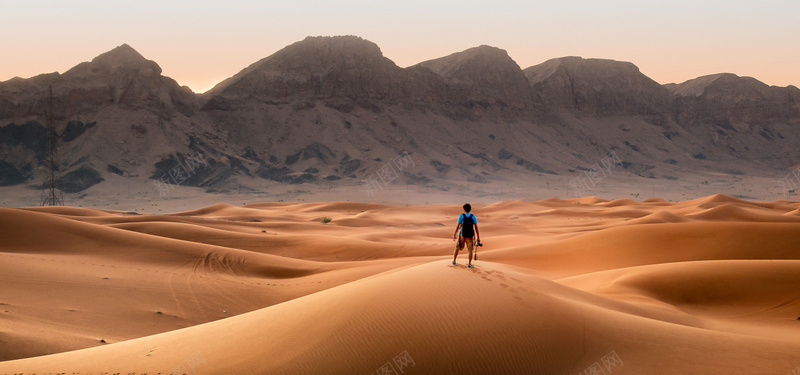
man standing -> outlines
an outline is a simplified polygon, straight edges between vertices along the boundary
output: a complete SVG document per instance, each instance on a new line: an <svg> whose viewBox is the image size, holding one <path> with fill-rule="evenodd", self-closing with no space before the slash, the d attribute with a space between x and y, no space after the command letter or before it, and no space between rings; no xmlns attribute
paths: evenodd
<svg viewBox="0 0 800 375"><path fill-rule="evenodd" d="M473 268L472 262L473 258L474 238L477 237L477 242L480 242L480 237L477 224L477 219L474 214L470 213L471 209L471 205L467 203L463 205L464 213L459 215L456 228L452 239L457 240L454 254L454 258L452 265L456 266L456 259L460 250L462 250L465 244L469 252L468 268Z"/></svg>

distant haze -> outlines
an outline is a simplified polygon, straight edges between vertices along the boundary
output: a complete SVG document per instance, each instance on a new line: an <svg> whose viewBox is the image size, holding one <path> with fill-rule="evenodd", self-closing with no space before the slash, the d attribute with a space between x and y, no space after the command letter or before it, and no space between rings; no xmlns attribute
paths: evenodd
<svg viewBox="0 0 800 375"><path fill-rule="evenodd" d="M432 2L414 0L390 2L349 0L332 2L301 0L281 3L263 2L256 4L239 0L216 2L143 0L132 6L111 1L51 1L3 2L0 18L4 35L0 42L0 82L18 76L26 78L43 72L64 71L80 62L125 42L162 66L164 73L197 92L203 92L246 66L308 35L359 35L380 45L384 55L402 67L483 44L504 48L523 69L551 58L572 55L634 62L646 75L661 83L680 82L710 73L727 72L754 77L770 85L800 85L800 2L779 0L753 1L677 1L665 2L619 1L481 2L469 0Z"/></svg>

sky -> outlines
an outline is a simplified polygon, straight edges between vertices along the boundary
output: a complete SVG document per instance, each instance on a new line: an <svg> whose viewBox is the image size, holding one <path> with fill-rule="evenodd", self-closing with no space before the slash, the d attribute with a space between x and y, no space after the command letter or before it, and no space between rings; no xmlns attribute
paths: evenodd
<svg viewBox="0 0 800 375"><path fill-rule="evenodd" d="M125 42L162 67L163 73L196 92L203 92L255 62L309 35L357 35L378 44L386 57L404 67L480 45L490 45L504 49L523 69L556 57L573 56L631 61L645 74L660 83L678 83L704 75L724 72L753 77L773 86L800 85L800 0L724 1L693 0L519 1L429 0L379 1L345 0L335 1L287 0L282 2L229 0L220 1L16 0L0 0L0 82L17 76L26 78L43 73L63 72Z"/></svg>

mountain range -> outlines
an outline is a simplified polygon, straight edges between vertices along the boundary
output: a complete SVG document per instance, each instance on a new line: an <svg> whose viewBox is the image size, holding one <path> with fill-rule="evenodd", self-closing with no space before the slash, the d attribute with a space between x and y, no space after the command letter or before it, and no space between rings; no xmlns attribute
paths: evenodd
<svg viewBox="0 0 800 375"><path fill-rule="evenodd" d="M776 87L729 73L709 75L678 84L658 84L629 62L575 57L557 58L523 69L500 48L481 46L404 68L387 59L376 44L355 36L307 37L255 63L201 95L163 75L160 67L125 44L64 72L0 81L0 186L38 186L46 148L46 125L50 116L57 127L62 187L66 193L76 193L116 181L160 182L206 188L210 192L255 189L271 184L357 184L381 174L400 156L409 157L414 167L398 170L392 181L443 187L451 182L470 184L550 175L568 177L589 168L609 152L615 152L628 172L650 179L677 179L684 173L709 171L735 174L785 170L800 161L800 88Z"/></svg>

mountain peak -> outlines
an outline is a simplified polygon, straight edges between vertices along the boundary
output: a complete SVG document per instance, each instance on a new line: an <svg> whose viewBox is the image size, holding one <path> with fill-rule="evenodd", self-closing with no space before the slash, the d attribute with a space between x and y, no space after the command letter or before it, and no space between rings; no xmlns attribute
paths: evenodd
<svg viewBox="0 0 800 375"><path fill-rule="evenodd" d="M370 97L379 98L390 97L402 79L403 70L383 55L380 49L375 43L356 36L309 36L303 40L292 44L246 68L234 76L222 82L207 92L206 96L210 98L220 95L235 97L245 97L258 96L280 98L299 95L309 99L325 99L333 97Z"/></svg>
<svg viewBox="0 0 800 375"><path fill-rule="evenodd" d="M725 95L737 92L739 97L743 95L751 98L758 98L767 95L772 90L769 86L751 77L741 77L732 73L718 73L704 76L689 80L680 84L668 86L674 95L698 97L702 95L710 95L714 96Z"/></svg>
<svg viewBox="0 0 800 375"><path fill-rule="evenodd" d="M461 78L466 79L477 70L521 70L517 64L510 57L505 50L499 48L486 45L475 47L440 58L426 61L415 65L427 68L436 73L442 76L450 78Z"/></svg>
<svg viewBox="0 0 800 375"><path fill-rule="evenodd" d="M92 63L97 63L112 66L119 66L135 64L145 64L151 61L146 59L136 50L127 44L123 44L115 48L98 56L92 60Z"/></svg>
<svg viewBox="0 0 800 375"><path fill-rule="evenodd" d="M494 104L519 108L526 108L530 99L530 89L521 69L505 50L496 47L481 45L440 58L425 61L410 68L424 68L445 79L449 84L454 85L463 97L459 101L468 107L472 107L476 104L482 107Z"/></svg>
<svg viewBox="0 0 800 375"><path fill-rule="evenodd" d="M633 75L637 75L641 74L638 68L633 63L606 59L597 59L595 58L585 59L579 56L569 56L547 60L543 63L525 69L525 74L529 81L534 85L545 80L558 72L569 74L579 74L588 73L606 76Z"/></svg>
<svg viewBox="0 0 800 375"><path fill-rule="evenodd" d="M111 50L105 53L100 55L101 56L105 55L112 56L116 56L131 59L145 60L145 58L137 51L132 47L126 43L121 44L123 45L118 46Z"/></svg>
<svg viewBox="0 0 800 375"><path fill-rule="evenodd" d="M107 52L101 54L89 62L82 63L76 66L65 73L66 76L105 73L112 73L120 69L137 71L144 75L151 76L157 76L161 74L162 70L154 61L148 60L128 44L123 44Z"/></svg>
<svg viewBox="0 0 800 375"><path fill-rule="evenodd" d="M524 69L525 75L539 100L552 107L570 110L575 110L596 115L661 113L665 111L669 103L669 96L667 89L646 76L633 63L604 59L586 59L575 56L550 59L541 64Z"/></svg>
<svg viewBox="0 0 800 375"><path fill-rule="evenodd" d="M308 46L336 48L354 51L360 50L375 53L382 53L378 45L361 37L352 35L342 35L338 36L307 36L304 40L294 43L293 46Z"/></svg>
<svg viewBox="0 0 800 375"><path fill-rule="evenodd" d="M664 86L674 95L678 107L679 119L686 122L718 121L741 121L746 122L754 119L772 121L794 119L800 114L797 105L800 101L800 92L791 86L787 87L770 86L752 77L740 76L730 73L721 73L704 76L689 80L680 84L673 84ZM708 109L699 114L693 112L693 108L702 106Z"/></svg>
<svg viewBox="0 0 800 375"><path fill-rule="evenodd" d="M475 58L480 57L492 57L499 58L503 59L510 58L506 50L497 47L486 45L482 45L470 48L460 53L463 55L468 56Z"/></svg>
<svg viewBox="0 0 800 375"><path fill-rule="evenodd" d="M314 70L326 65L356 68L364 64L395 65L391 61L384 57L378 45L361 37L349 36L310 36L301 41L292 44L255 64L263 67L277 65L284 69L295 70Z"/></svg>

